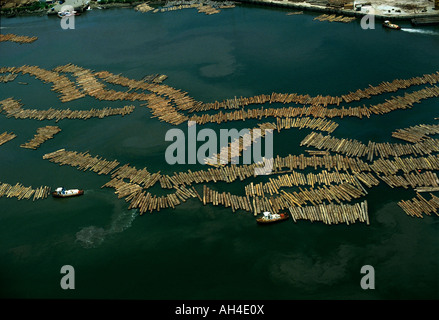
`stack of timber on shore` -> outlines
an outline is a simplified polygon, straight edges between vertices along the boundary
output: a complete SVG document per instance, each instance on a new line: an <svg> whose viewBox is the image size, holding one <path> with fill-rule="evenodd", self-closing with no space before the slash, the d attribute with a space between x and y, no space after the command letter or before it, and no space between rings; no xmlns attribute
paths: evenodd
<svg viewBox="0 0 439 320"><path fill-rule="evenodd" d="M397 204L406 212L407 215L414 217L423 218L423 214L431 215L431 213L435 213L438 217L439 215L437 211L439 207L439 198L434 195L430 193L431 199L427 200L418 193L417 192L417 196L411 200L406 201L402 200Z"/></svg>
<svg viewBox="0 0 439 320"><path fill-rule="evenodd" d="M47 127L42 127L37 129L37 133L35 134L33 139L28 142L24 144L20 145L20 147L25 148L32 149L36 149L43 143L48 139L52 139L54 135L60 132L61 130L59 127L55 126L45 126Z"/></svg>
<svg viewBox="0 0 439 320"><path fill-rule="evenodd" d="M205 13L206 15L210 15L215 14L220 12L222 10L220 10L209 5L203 5L198 7L198 12L201 13Z"/></svg>
<svg viewBox="0 0 439 320"><path fill-rule="evenodd" d="M13 34L0 34L0 42L8 41L20 43L20 44L25 43L31 43L37 40L39 38L35 36L36 37L21 36Z"/></svg>
<svg viewBox="0 0 439 320"><path fill-rule="evenodd" d="M0 145L1 145L15 138L16 136L15 134L11 132L12 133L3 132L5 133L0 134Z"/></svg>
<svg viewBox="0 0 439 320"><path fill-rule="evenodd" d="M392 137L404 140L410 142L414 143L419 142L426 139L428 135L433 135L439 133L439 125L433 125L422 124L403 129L399 129L393 132L392 133Z"/></svg>
<svg viewBox="0 0 439 320"><path fill-rule="evenodd" d="M179 10L193 8L197 8L201 6L203 4L197 3L193 3L191 4L183 4L175 5L164 7L159 9L159 12L166 12Z"/></svg>
<svg viewBox="0 0 439 320"><path fill-rule="evenodd" d="M43 158L55 163L59 163L61 165L69 165L83 171L89 170L99 174L99 175L103 174L105 175L110 173L113 169L119 165L119 162L115 160L113 161L108 161L104 159L96 157L92 157L88 152L84 152L80 153L71 151L66 151L65 149L61 149L54 152L50 153L44 155Z"/></svg>
<svg viewBox="0 0 439 320"><path fill-rule="evenodd" d="M43 199L47 197L50 193L50 187L42 186L36 189L32 189L32 187L26 187L18 183L13 186L9 184L0 182L0 197L4 196L8 198L15 197L19 200L24 199L30 199L34 194L33 200Z"/></svg>
<svg viewBox="0 0 439 320"><path fill-rule="evenodd" d="M56 122L66 119L78 119L85 120L93 118L97 118L101 119L105 117L119 115L124 116L133 112L135 108L134 106L126 106L119 108L110 108L83 110L57 109L51 108L46 110L30 109L23 109L20 102L12 98L8 98L0 101L0 112L4 113L8 118L12 117L18 119L49 120L56 120Z"/></svg>
<svg viewBox="0 0 439 320"><path fill-rule="evenodd" d="M143 12L141 13L148 12L154 10L154 8L150 7L148 3L143 3L138 5L133 8L137 11Z"/></svg>
<svg viewBox="0 0 439 320"><path fill-rule="evenodd" d="M374 155L379 157L388 158L389 156L398 157L406 155L427 155L439 151L439 139L429 139L412 144L377 143L369 141L367 145L364 144L356 140L348 139L338 139L329 135L325 136L319 133L313 132L304 138L300 145L311 146L319 149L323 149L355 157L367 157L369 161L372 161Z"/></svg>
<svg viewBox="0 0 439 320"><path fill-rule="evenodd" d="M309 220L312 222L318 221L328 225L335 224L345 223L348 225L356 222L357 221L365 223L369 226L369 220L367 202L365 199L365 201L351 205L347 204L321 204L316 206L294 207L290 207L288 208L295 223L298 220Z"/></svg>
<svg viewBox="0 0 439 320"><path fill-rule="evenodd" d="M404 174L404 176L395 175L379 176L379 178L388 184L391 188L398 187L402 187L406 189L409 187L413 188L420 187L435 187L435 188L439 187L439 180L436 174L430 171L425 172L421 173L415 172L417 173Z"/></svg>
<svg viewBox="0 0 439 320"><path fill-rule="evenodd" d="M338 16L334 14L332 15L327 14L323 14L313 19L316 20L320 21L339 22L348 23L353 21L357 18L354 17L350 17L341 15Z"/></svg>

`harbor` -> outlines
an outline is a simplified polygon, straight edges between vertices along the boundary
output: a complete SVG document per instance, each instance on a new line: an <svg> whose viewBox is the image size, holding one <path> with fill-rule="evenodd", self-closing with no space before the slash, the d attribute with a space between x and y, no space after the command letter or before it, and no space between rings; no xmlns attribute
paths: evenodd
<svg viewBox="0 0 439 320"><path fill-rule="evenodd" d="M31 43L0 42L0 160L3 169L0 179L0 274L4 274L0 296L7 298L150 299L347 299L404 299L436 297L437 231L439 179L438 104L439 92L438 52L430 47L437 39L436 26L413 27L409 20L389 19L410 32L390 30L379 25L373 30L362 30L360 19L370 7L364 4L361 10L330 7L321 11L235 2L233 7L225 9L205 1L218 13L199 12L193 2L117 4L92 3L91 9L75 17L75 30L62 30L58 16L19 16L2 20L2 33L39 38ZM76 290L60 290L60 267L70 263L77 272ZM363 264L375 266L378 290L362 290L359 284ZM281 223L257 223L267 213L284 217ZM235 129L245 133L222 144L219 138ZM184 161L172 164L166 156L176 146L174 157L184 152ZM55 197L64 190L81 190L81 197ZM183 133L184 140L165 140L169 131ZM268 131L273 135L272 158L268 152ZM197 137L191 137L190 120L196 121ZM215 139L206 139L216 135L216 148L202 153ZM414 14L413 10L403 9L402 15ZM251 154L251 162L244 161L244 154ZM260 146L262 162L255 153Z"/></svg>

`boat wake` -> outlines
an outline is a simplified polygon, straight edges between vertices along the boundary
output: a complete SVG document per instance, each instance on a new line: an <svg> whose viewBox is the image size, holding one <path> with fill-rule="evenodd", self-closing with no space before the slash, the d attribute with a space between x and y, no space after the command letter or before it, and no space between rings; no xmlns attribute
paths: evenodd
<svg viewBox="0 0 439 320"><path fill-rule="evenodd" d="M122 232L131 226L134 220L138 213L137 210L129 210L113 216L112 220L108 229L100 228L94 226L84 227L80 231L76 233L76 241L80 243L82 247L87 248L95 248L101 245L104 241L106 237L113 234Z"/></svg>
<svg viewBox="0 0 439 320"><path fill-rule="evenodd" d="M413 33L423 34L430 35L439 35L439 32L434 31L430 30L426 30L410 28L401 28L401 30L406 32Z"/></svg>

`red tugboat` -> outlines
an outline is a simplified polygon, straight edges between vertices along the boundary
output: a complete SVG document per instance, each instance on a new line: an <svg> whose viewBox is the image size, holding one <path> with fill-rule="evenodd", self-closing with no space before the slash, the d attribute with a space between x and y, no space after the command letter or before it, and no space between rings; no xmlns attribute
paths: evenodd
<svg viewBox="0 0 439 320"><path fill-rule="evenodd" d="M84 194L84 190L74 189L66 190L62 187L58 187L55 192L52 192L52 196L58 198L64 198L68 197L79 196Z"/></svg>
<svg viewBox="0 0 439 320"><path fill-rule="evenodd" d="M400 26L395 24L389 22L391 21L387 20L385 22L384 20L383 27L384 27L397 30L400 30L401 28Z"/></svg>
<svg viewBox="0 0 439 320"><path fill-rule="evenodd" d="M283 221L289 219L289 217L288 215L284 213L276 214L272 214L269 212L264 212L263 215L263 217L256 219L257 223L260 224L268 224Z"/></svg>

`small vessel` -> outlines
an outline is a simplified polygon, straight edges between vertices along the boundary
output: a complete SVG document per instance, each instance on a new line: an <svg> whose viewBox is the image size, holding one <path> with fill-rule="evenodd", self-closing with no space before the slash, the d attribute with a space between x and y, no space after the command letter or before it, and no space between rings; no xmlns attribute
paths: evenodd
<svg viewBox="0 0 439 320"><path fill-rule="evenodd" d="M400 26L392 23L388 20L386 20L385 22L384 20L383 27L386 27L392 29L400 30L401 28Z"/></svg>
<svg viewBox="0 0 439 320"><path fill-rule="evenodd" d="M52 196L54 197L63 198L68 197L79 196L84 194L84 191L79 189L71 189L67 190L62 187L58 187L55 191L56 192L52 192Z"/></svg>
<svg viewBox="0 0 439 320"><path fill-rule="evenodd" d="M58 13L58 17L62 18L64 17L77 16L81 15L81 13L76 11L61 11L59 12Z"/></svg>
<svg viewBox="0 0 439 320"><path fill-rule="evenodd" d="M276 214L272 214L269 212L263 212L263 217L256 219L257 223L262 224L267 224L282 221L286 220L290 217L288 215L284 213Z"/></svg>

